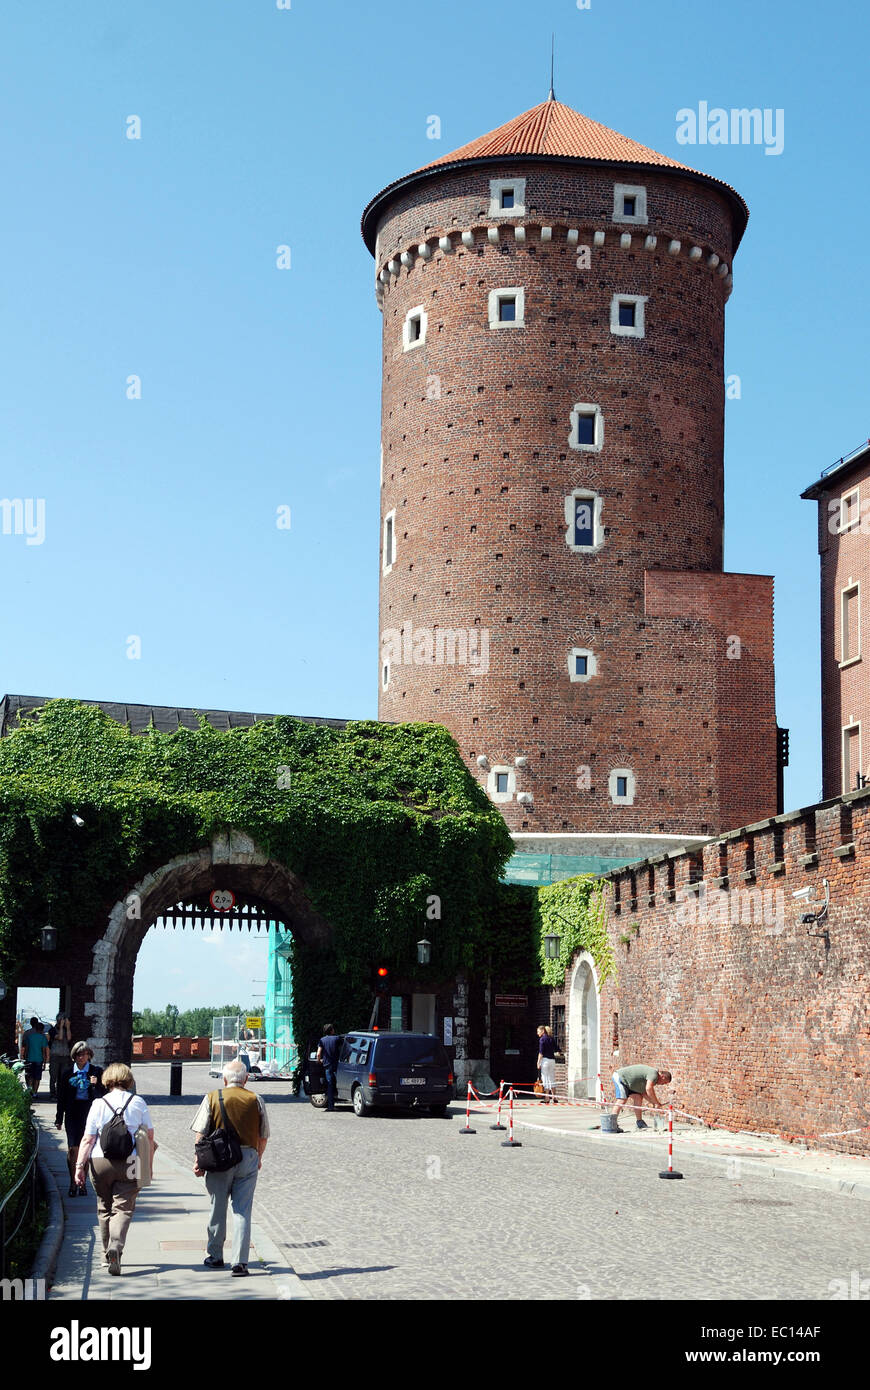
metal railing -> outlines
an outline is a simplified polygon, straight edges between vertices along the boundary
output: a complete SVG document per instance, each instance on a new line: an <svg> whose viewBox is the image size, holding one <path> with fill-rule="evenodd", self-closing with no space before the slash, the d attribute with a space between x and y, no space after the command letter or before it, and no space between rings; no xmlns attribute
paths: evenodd
<svg viewBox="0 0 870 1390"><path fill-rule="evenodd" d="M29 1211L35 1214L36 1208L37 1158L39 1143L39 1129L31 1115L33 1142L32 1152L23 1172L18 1180L0 1202L0 1278L6 1278L7 1248L22 1227ZM27 1185L22 1204L19 1218L13 1230L7 1234L8 1208L10 1202L25 1184Z"/></svg>

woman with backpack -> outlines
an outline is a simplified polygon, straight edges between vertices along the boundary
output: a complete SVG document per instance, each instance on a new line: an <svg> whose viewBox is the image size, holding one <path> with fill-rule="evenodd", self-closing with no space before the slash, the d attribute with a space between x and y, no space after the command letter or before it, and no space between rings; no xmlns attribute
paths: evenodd
<svg viewBox="0 0 870 1390"><path fill-rule="evenodd" d="M105 1260L110 1274L119 1276L121 1257L139 1189L137 1174L142 1163L149 1173L156 1145L151 1117L144 1099L135 1094L132 1072L125 1063L113 1063L105 1068L101 1078L107 1094L92 1104L79 1150L75 1175L77 1183L83 1184L87 1162L90 1157L92 1179L98 1202L98 1217ZM137 1156L136 1145L148 1145L148 1152Z"/></svg>
<svg viewBox="0 0 870 1390"><path fill-rule="evenodd" d="M85 1040L74 1043L70 1053L70 1064L60 1072L57 1083L56 1129L65 1126L68 1149L67 1159L70 1176L69 1196L85 1195L85 1185L77 1186L75 1176L78 1151L84 1132L87 1119L93 1101L103 1095L102 1069L93 1062L93 1053Z"/></svg>

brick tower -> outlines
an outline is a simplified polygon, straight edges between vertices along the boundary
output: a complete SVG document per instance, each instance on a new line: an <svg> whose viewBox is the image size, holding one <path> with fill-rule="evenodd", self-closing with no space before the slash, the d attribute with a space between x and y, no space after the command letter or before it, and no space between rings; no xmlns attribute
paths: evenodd
<svg viewBox="0 0 870 1390"><path fill-rule="evenodd" d="M364 240L376 259L376 294L383 316L380 718L444 723L523 848L585 856L583 868L631 858L759 820L778 810L771 578L723 573L724 309L748 210L733 189L585 118L552 97L491 133L389 185L368 204L362 219Z"/></svg>

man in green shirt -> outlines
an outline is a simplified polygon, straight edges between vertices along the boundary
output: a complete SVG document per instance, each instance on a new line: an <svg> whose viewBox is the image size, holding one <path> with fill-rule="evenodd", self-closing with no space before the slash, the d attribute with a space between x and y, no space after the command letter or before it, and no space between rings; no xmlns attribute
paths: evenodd
<svg viewBox="0 0 870 1390"><path fill-rule="evenodd" d="M659 1108L664 1108L664 1103L657 1098L654 1087L658 1084L669 1084L672 1078L670 1072L641 1064L634 1064L622 1068L613 1074L614 1091L618 1103L613 1113L616 1117L625 1105L630 1103L634 1109L637 1130L649 1128L642 1116L642 1106L644 1102ZM617 1132L622 1132L617 1126Z"/></svg>

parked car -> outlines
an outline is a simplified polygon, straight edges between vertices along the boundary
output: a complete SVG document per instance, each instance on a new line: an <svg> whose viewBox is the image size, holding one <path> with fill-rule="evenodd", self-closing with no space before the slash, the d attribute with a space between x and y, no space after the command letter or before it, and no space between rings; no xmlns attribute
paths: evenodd
<svg viewBox="0 0 870 1390"><path fill-rule="evenodd" d="M443 1116L454 1095L452 1063L439 1039L432 1034L414 1033L357 1031L345 1034L339 1056L336 1081L337 1100L350 1101L357 1116L367 1116L377 1107L408 1108L415 1107L428 1109L430 1113Z"/></svg>

